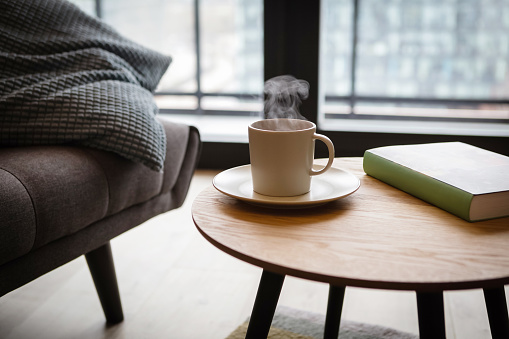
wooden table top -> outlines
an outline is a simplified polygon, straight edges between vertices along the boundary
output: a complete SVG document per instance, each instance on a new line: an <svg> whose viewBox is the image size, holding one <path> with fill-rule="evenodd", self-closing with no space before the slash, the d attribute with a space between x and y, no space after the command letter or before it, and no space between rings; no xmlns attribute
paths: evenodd
<svg viewBox="0 0 509 339"><path fill-rule="evenodd" d="M345 286L426 291L491 287L498 287L509 283L509 217L474 223L470 223L369 176L362 169L362 158L336 158L333 166L350 172L360 179L361 185L358 191L348 197L317 207L294 210L273 209L255 206L220 193L212 186L202 191L193 203L192 212L195 224L204 237L218 248L235 257L273 272L288 275Z"/></svg>

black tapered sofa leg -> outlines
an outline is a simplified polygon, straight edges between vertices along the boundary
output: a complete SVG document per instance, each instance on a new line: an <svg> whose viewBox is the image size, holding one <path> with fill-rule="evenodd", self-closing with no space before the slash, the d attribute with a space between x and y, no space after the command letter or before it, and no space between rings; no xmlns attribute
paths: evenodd
<svg viewBox="0 0 509 339"><path fill-rule="evenodd" d="M106 244L86 254L85 255L103 310L108 323L119 323L124 319L118 286L116 276L111 248L109 240Z"/></svg>

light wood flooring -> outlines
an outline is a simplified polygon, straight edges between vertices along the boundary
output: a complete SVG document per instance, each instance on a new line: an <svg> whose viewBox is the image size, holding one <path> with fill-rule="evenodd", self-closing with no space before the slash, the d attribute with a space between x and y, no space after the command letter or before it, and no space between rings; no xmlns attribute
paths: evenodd
<svg viewBox="0 0 509 339"><path fill-rule="evenodd" d="M157 217L113 240L112 245L125 317L124 323L113 326L107 326L85 261L82 257L0 298L0 338L147 338L193 338L219 339L224 338L247 318L253 305L261 269L235 259L215 248L202 238L193 224L190 211L193 199L202 189L210 185L216 171L199 170L193 180L187 200L182 208ZM347 288L343 310L343 319L382 325L418 334L415 293L409 292ZM445 309L448 338L490 338L488 321L481 290L445 292ZM325 314L328 289L326 284L287 277L278 305Z"/></svg>

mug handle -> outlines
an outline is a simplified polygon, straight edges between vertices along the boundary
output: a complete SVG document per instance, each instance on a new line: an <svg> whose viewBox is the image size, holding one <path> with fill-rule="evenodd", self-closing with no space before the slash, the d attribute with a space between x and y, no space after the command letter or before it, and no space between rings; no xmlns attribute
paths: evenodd
<svg viewBox="0 0 509 339"><path fill-rule="evenodd" d="M323 168L317 171L312 170L311 168L310 175L312 176L321 174L327 171L331 167L334 160L334 146L331 140L327 137L323 135L314 133L316 134L313 135L313 139L317 139L325 143L328 149L329 153L329 157L327 165Z"/></svg>

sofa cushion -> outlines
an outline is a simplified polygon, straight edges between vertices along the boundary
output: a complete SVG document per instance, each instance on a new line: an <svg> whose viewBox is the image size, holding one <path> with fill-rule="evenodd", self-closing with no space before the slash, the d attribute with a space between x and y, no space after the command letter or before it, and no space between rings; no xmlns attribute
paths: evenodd
<svg viewBox="0 0 509 339"><path fill-rule="evenodd" d="M24 242L31 242L32 246L29 250L45 244L56 238L72 233L105 216L108 202L108 186L103 172L94 159L87 155L79 148L47 146L32 147L4 148L0 150L0 167L14 176L20 182L19 189L25 191L30 198L29 205L24 208L25 212L34 214L33 223L21 225L25 228L30 228L25 234ZM1 196L1 206L0 215L8 211L3 208L3 204L12 204L11 196ZM0 237L3 247L4 234ZM1 215L0 220L5 220Z"/></svg>
<svg viewBox="0 0 509 339"><path fill-rule="evenodd" d="M124 210L134 205L142 203L170 190L174 186L183 162L189 135L189 126L174 123L167 120L161 120L165 131L174 143L168 144L168 152L162 172L156 172L139 163L132 162L113 153L82 147L54 146L0 148L0 265L60 238L70 235L100 220Z"/></svg>
<svg viewBox="0 0 509 339"><path fill-rule="evenodd" d="M166 134L166 147L168 156L165 160L162 172L155 172L145 167L113 154L92 149L86 149L86 152L93 157L102 169L109 185L109 202L107 212L107 216L116 213L132 205L140 203L149 199L158 194L168 192L174 187L186 153L186 148L189 136L189 126L175 123L161 117L157 120L161 122Z"/></svg>

